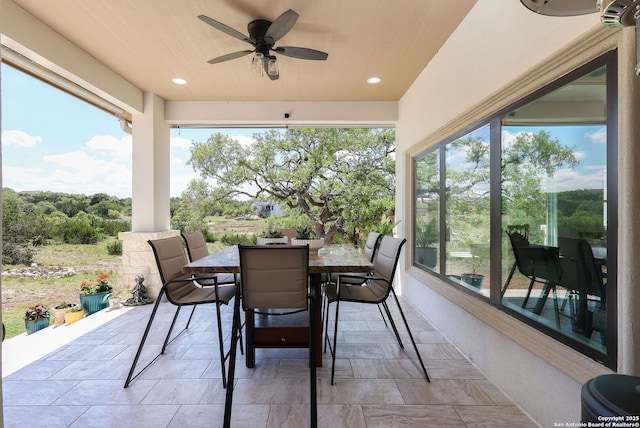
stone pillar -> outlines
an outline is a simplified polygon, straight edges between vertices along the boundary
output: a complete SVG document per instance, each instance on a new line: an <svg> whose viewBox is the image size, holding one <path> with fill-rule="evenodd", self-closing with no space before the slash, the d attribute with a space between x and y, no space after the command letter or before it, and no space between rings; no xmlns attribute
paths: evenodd
<svg viewBox="0 0 640 428"><path fill-rule="evenodd" d="M123 248L122 261L123 265L122 274L122 280L125 287L132 290L135 285L135 277L139 275L143 275L145 279L144 284L147 288L149 296L155 299L158 295L162 285L153 252L147 241L157 239L178 235L180 231L172 230L161 232L140 233L126 232L120 233L118 237L123 243Z"/></svg>
<svg viewBox="0 0 640 428"><path fill-rule="evenodd" d="M123 243L123 282L127 288L133 288L135 284L135 277L142 274L145 278L144 282L150 297L157 297L162 286L152 250L146 241L175 235L180 232L170 230L170 187L169 150L170 128L164 117L164 100L155 94L145 93L144 98L144 114L133 114L132 138L133 136L132 165L132 232L120 233L119 238Z"/></svg>

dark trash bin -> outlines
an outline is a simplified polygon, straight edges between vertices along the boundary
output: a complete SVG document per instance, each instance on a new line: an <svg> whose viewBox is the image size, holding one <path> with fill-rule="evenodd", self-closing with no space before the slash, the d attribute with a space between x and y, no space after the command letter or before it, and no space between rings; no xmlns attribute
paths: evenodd
<svg viewBox="0 0 640 428"><path fill-rule="evenodd" d="M633 416L640 417L640 377L635 376L612 374L598 376L588 381L583 385L581 393L582 411L582 422L586 423L591 422L606 422L602 417L629 416ZM638 422L638 419L623 419L618 422Z"/></svg>

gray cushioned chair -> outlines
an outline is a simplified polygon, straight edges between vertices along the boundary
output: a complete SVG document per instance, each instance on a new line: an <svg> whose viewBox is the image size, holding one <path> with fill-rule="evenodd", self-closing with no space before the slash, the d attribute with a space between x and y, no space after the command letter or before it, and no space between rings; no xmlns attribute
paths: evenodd
<svg viewBox="0 0 640 428"><path fill-rule="evenodd" d="M182 272L182 267L187 264L187 258L180 237L174 236L172 237L147 241L153 250L162 283L163 284L150 316L124 386L128 387L130 383L164 353L167 346L188 328L196 306L202 304L214 304L216 308L218 331L218 337L222 375L223 387L226 387L226 374L225 363L228 356L224 351L220 305L227 304L235 296L236 285L219 286L215 276L195 278ZM160 353L135 374L135 370L161 301L165 295L170 303L177 307ZM193 309L184 328L171 339L171 335L182 306L192 306ZM202 282L211 285L202 287Z"/></svg>
<svg viewBox="0 0 640 428"><path fill-rule="evenodd" d="M309 246L245 246L239 245L242 309L245 313L247 341L247 353L252 352L249 348L253 331L254 319L256 315L286 315L306 311L309 315L309 337L308 341L310 374L310 427L317 427L317 407L315 331L315 297L309 286ZM237 342L240 323L239 304L237 300L234 305L234 316L231 351L228 382L225 403L224 427L229 427L231 422L231 411L233 396Z"/></svg>
<svg viewBox="0 0 640 428"><path fill-rule="evenodd" d="M393 281L402 246L406 243L406 239L401 239L388 236L383 236L381 243L374 261L373 275L366 277L366 282L362 285L350 285L342 282L343 278L354 275L340 274L336 284L328 284L324 287L328 304L335 303L336 305L333 344L330 348L332 356L332 365L331 384L334 384L335 362L337 351L337 337L339 314L339 305L341 301L369 304L381 304L384 308L400 347L404 350L404 346L388 307L387 302L389 295L393 295L422 370L427 381L430 382L429 377L399 301L393 288ZM326 341L329 334L327 330L325 338Z"/></svg>

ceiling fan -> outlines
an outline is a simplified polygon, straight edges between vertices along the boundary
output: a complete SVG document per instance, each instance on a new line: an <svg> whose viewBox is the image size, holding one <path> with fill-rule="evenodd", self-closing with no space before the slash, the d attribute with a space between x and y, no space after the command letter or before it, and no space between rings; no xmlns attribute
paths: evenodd
<svg viewBox="0 0 640 428"><path fill-rule="evenodd" d="M640 76L640 1L636 0L520 0L523 5L532 11L543 15L556 16L571 16L587 14L600 11L600 22L606 26L617 27L636 26L636 65L635 69L636 75Z"/></svg>
<svg viewBox="0 0 640 428"><path fill-rule="evenodd" d="M279 69L276 56L272 52L294 58L309 60L326 60L328 56L326 52L300 47L282 46L274 47L274 44L288 33L297 21L299 15L294 11L289 9L272 22L264 19L253 20L247 26L249 37L222 23L204 15L198 15L199 19L217 29L235 38L252 45L254 49L235 52L211 59L207 63L214 64L242 57L253 53L252 64L252 70L256 73L262 75L266 74L271 80L277 80L279 76Z"/></svg>

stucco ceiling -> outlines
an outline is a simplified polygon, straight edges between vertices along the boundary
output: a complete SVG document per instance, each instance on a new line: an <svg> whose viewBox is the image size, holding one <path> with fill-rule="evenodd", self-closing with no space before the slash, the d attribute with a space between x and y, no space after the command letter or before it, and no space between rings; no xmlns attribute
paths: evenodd
<svg viewBox="0 0 640 428"><path fill-rule="evenodd" d="M120 0L98 1L74 0L12 0L16 4L82 49L143 91L157 94L166 100L259 101L396 101L402 96L472 7L476 0L321 0L194 0L180 1L158 0ZM247 24L256 18L272 20L288 9L294 9L300 16L293 29L276 44L311 48L329 53L328 61L311 61L289 58L279 54L280 80L274 81L251 74L251 55L223 63L211 65L207 61L218 56L250 48L247 44L215 29L198 19L198 15L204 14L247 35ZM368 85L365 80L371 76L380 76L383 80L379 85ZM172 83L173 76L188 80L188 85L180 86Z"/></svg>

